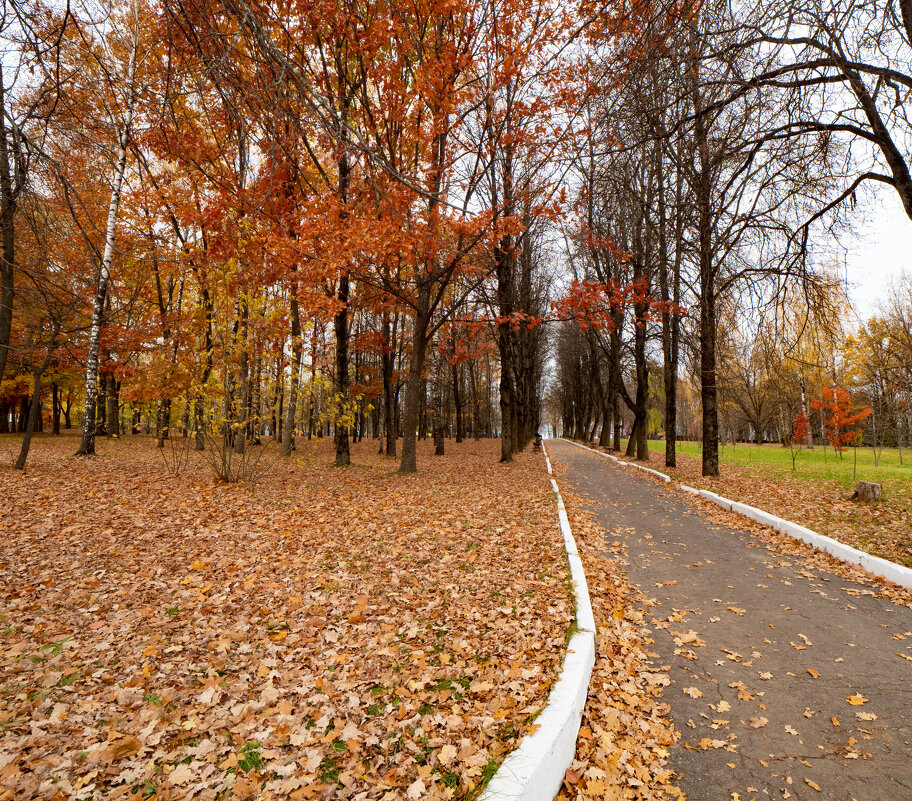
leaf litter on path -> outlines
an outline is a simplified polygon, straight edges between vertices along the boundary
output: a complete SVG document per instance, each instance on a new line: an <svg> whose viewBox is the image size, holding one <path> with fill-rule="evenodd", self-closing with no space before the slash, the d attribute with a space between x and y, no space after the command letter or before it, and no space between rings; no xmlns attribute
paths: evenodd
<svg viewBox="0 0 912 801"><path fill-rule="evenodd" d="M631 585L618 564L624 557L620 543L594 522L591 515L584 511L585 500L561 487L570 522L584 565L598 631L596 660L572 769L576 782L565 781L559 799L655 801L678 798L681 793L667 764L668 748L679 737L668 718L669 706L661 700L662 689L670 683L667 673L651 664L648 648L650 640L643 613L638 607L648 603Z"/></svg>

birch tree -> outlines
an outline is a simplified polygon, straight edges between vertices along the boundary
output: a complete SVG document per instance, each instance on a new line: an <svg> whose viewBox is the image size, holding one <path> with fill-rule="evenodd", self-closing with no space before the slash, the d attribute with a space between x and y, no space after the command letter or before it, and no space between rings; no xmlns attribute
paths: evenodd
<svg viewBox="0 0 912 801"><path fill-rule="evenodd" d="M85 403L82 426L82 436L77 455L95 455L95 419L99 361L99 348L104 320L105 303L109 290L119 216L129 151L134 132L134 120L138 95L137 67L141 57L141 10L135 0L123 19L113 15L107 19L113 27L92 51L100 73L105 82L106 97L103 107L116 137L112 161L111 186L103 249L98 267L97 281L92 306L92 313L85 373ZM124 65L118 53L117 40L121 36L124 40L126 60Z"/></svg>

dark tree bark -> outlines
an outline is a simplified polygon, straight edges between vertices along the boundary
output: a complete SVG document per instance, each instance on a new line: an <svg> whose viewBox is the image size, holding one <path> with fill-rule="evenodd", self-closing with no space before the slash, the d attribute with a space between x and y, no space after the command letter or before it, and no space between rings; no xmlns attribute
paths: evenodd
<svg viewBox="0 0 912 801"><path fill-rule="evenodd" d="M233 447L236 454L244 454L246 450L247 435L247 417L250 395L249 357L248 342L248 319L249 307L246 293L242 290L238 305L238 339L240 350L238 373L236 405L234 412L236 422L233 434Z"/></svg>
<svg viewBox="0 0 912 801"><path fill-rule="evenodd" d="M29 451L33 434L38 424L40 415L41 405L40 397L41 393L41 379L50 364L60 330L59 324L55 324L50 343L47 348L45 359L41 365L33 368L33 391L32 398L28 411L28 416L21 449L14 467L19 470L24 469Z"/></svg>
<svg viewBox="0 0 912 801"><path fill-rule="evenodd" d="M53 435L60 435L61 411L59 387L57 382L55 380L52 384L52 431Z"/></svg>
<svg viewBox="0 0 912 801"><path fill-rule="evenodd" d="M421 373L425 360L428 343L427 333L430 322L430 289L426 282L421 282L418 289L408 381L406 387L405 407L402 423L403 446L399 472L410 473L417 471L417 441L420 399L424 385Z"/></svg>
<svg viewBox="0 0 912 801"><path fill-rule="evenodd" d="M17 417L16 427L17 433L24 433L26 429L30 406L30 399L28 395L24 395L20 400L20 405Z"/></svg>
<svg viewBox="0 0 912 801"><path fill-rule="evenodd" d="M113 437L119 437L120 433L119 414L119 397L120 381L117 381L112 373L107 373L107 390L106 395L107 405L106 422L109 435Z"/></svg>
<svg viewBox="0 0 912 801"><path fill-rule="evenodd" d="M464 438L464 423L463 404L461 388L461 378L458 364L453 363L451 367L452 388L455 414L455 439L456 443L461 443Z"/></svg>
<svg viewBox="0 0 912 801"><path fill-rule="evenodd" d="M158 401L156 415L156 430L157 446L163 449L165 440L170 438L170 421L172 400L169 398ZM241 431L240 436L244 436Z"/></svg>
<svg viewBox="0 0 912 801"><path fill-rule="evenodd" d="M9 352L15 290L15 217L18 198L23 188L25 179L25 160L22 151L22 142L14 125L11 130L7 126L7 113L6 92L2 74L0 74L0 383L3 379Z"/></svg>
<svg viewBox="0 0 912 801"><path fill-rule="evenodd" d="M334 317L334 328L336 349L335 378L336 406L335 435L335 462L337 466L345 466L351 464L349 430L344 418L347 414L347 409L349 390L349 324L348 319L349 287L349 278L346 274L340 277L336 297L342 308Z"/></svg>
<svg viewBox="0 0 912 801"><path fill-rule="evenodd" d="M445 455L445 447L444 428L441 415L436 409L433 413L433 436L435 448L435 455L440 456Z"/></svg>
<svg viewBox="0 0 912 801"><path fill-rule="evenodd" d="M289 456L294 448L294 436L298 399L299 380L303 353L299 304L297 294L297 286L293 283L291 290L290 304L291 320L292 352L291 379L284 428L282 432L282 456Z"/></svg>
<svg viewBox="0 0 912 801"><path fill-rule="evenodd" d="M99 377L99 391L96 397L95 402L96 407L95 412L95 436L108 436L107 421L107 392L108 388L107 375L103 373Z"/></svg>

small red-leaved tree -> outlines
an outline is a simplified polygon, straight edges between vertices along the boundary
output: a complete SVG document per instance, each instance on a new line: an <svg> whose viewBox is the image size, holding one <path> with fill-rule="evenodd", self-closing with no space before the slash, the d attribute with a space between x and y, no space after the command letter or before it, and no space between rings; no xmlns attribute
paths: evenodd
<svg viewBox="0 0 912 801"><path fill-rule="evenodd" d="M789 440L793 472L795 469L796 458L802 447L809 443L810 429L810 422L807 414L802 407L795 415L792 426L792 431Z"/></svg>
<svg viewBox="0 0 912 801"><path fill-rule="evenodd" d="M824 387L822 392L823 398L812 400L811 404L812 408L822 411L825 415L824 422L827 438L834 448L841 454L847 446L857 441L862 429L861 422L871 415L872 409L866 406L853 410L851 396L847 391L839 387L828 388Z"/></svg>

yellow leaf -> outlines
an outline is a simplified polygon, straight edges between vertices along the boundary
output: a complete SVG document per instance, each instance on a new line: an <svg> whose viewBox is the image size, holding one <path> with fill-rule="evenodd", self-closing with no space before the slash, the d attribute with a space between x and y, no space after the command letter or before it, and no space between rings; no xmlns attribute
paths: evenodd
<svg viewBox="0 0 912 801"><path fill-rule="evenodd" d="M869 699L865 698L859 693L852 696L847 696L846 701L851 705L857 706L866 703Z"/></svg>

